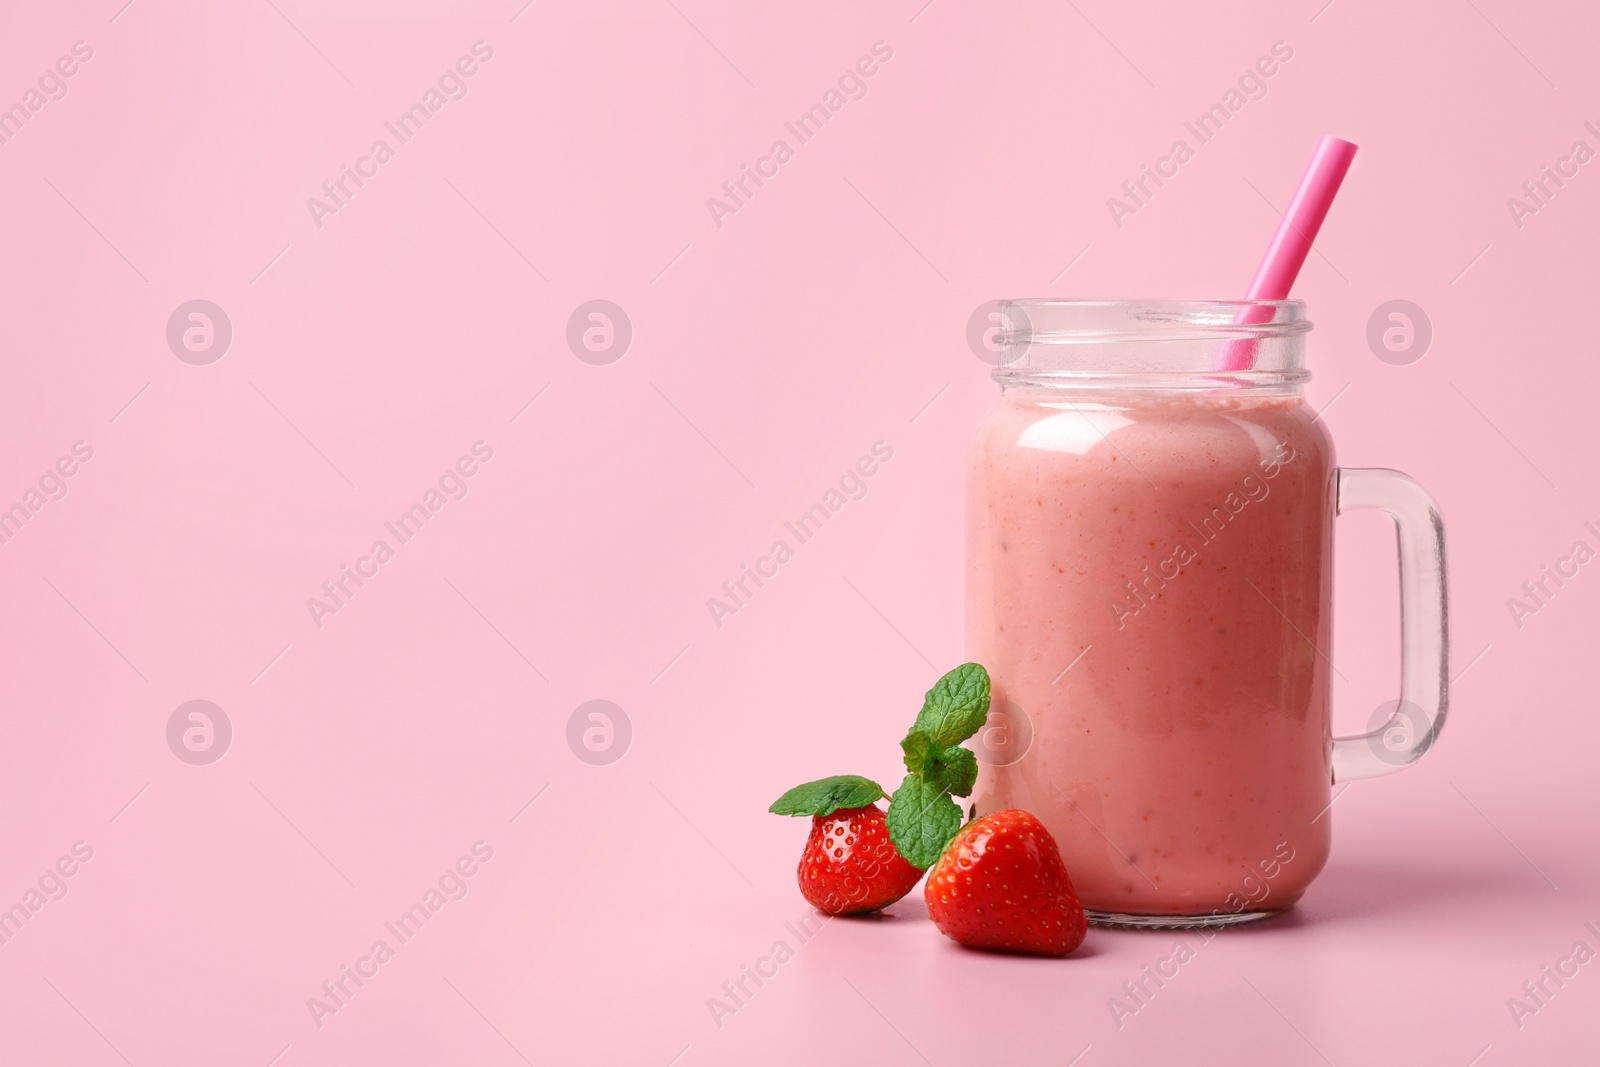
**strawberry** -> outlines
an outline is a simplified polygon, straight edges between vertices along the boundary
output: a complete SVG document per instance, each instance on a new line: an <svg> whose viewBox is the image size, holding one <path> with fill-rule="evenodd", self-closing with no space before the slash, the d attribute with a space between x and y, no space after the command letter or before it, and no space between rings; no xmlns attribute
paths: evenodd
<svg viewBox="0 0 1600 1067"><path fill-rule="evenodd" d="M874 806L838 810L828 816L816 815L798 869L800 889L805 898L818 909L833 915L853 914L878 910L902 898L916 885L923 872L906 861L892 845L886 828L884 810Z"/></svg>
<svg viewBox="0 0 1600 1067"><path fill-rule="evenodd" d="M929 915L941 932L966 946L1048 956L1063 956L1080 946L1086 932L1086 918L1053 838L1038 819L1023 810L1009 809L978 818L957 832L944 853L928 873L925 894Z"/></svg>
<svg viewBox="0 0 1600 1067"><path fill-rule="evenodd" d="M907 895L921 877L922 871L903 858L889 839L885 813L874 802L886 795L877 783L855 776L838 776L794 788L773 804L770 810L781 815L812 815L812 826L797 872L802 895L814 906L830 915L848 915L879 910Z"/></svg>
<svg viewBox="0 0 1600 1067"><path fill-rule="evenodd" d="M907 774L884 812L875 803L889 796L877 782L859 776L841 775L803 784L788 791L768 808L775 814L813 817L813 826L799 870L800 889L810 903L829 914L849 914L877 910L901 898L914 887L923 870L937 862L960 826L961 812L955 798L971 795L979 769L974 751L960 746L985 724L990 703L991 679L981 664L965 663L946 673L925 694L922 709L900 745Z"/></svg>

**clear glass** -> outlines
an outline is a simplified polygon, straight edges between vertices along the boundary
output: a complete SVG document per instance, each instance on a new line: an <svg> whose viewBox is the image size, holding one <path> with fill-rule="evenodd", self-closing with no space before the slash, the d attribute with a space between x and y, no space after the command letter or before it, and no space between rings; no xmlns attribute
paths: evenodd
<svg viewBox="0 0 1600 1067"><path fill-rule="evenodd" d="M978 813L1018 806L1039 815L1056 838L1083 903L1094 921L1143 926L1221 925L1261 918L1292 906L1329 855L1331 783L1398 770L1422 755L1442 725L1446 685L1442 525L1427 493L1396 471L1339 471L1320 421L1303 401L1305 308L1297 302L1019 301L1000 306L999 402L981 426L973 450L969 486L967 638L969 657L988 666L994 679L993 719L979 741ZM1394 719L1361 738L1333 739L1330 731L1332 517L1350 507L1382 507L1396 517L1401 546L1404 680ZM1214 371L1221 350L1229 345L1250 347L1250 370Z"/></svg>

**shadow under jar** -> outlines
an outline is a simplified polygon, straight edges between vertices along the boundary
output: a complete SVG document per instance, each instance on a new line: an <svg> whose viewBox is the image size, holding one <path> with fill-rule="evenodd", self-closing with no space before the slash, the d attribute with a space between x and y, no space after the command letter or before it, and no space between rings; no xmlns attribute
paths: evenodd
<svg viewBox="0 0 1600 1067"><path fill-rule="evenodd" d="M1039 301L1001 304L999 401L980 427L972 454L968 504L967 642L969 657L989 668L994 684L990 722L979 738L980 777L973 798L978 814L1015 807L1034 812L1054 835L1091 921L1148 926L1221 925L1261 918L1291 907L1328 860L1332 782L1395 772L1423 755L1442 725L1447 700L1443 538L1437 508L1417 483L1392 470L1337 470L1330 441L1303 397L1306 321L1302 302ZM1357 507L1378 507L1396 518L1401 559L1403 691L1390 720L1366 735L1334 740L1330 728L1331 555L1334 514ZM1249 344L1254 360L1245 371L1212 370L1221 345Z"/></svg>

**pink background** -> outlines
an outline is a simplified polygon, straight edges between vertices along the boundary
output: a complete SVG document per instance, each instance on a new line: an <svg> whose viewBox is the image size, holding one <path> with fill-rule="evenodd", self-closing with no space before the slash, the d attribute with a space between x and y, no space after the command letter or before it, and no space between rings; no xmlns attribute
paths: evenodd
<svg viewBox="0 0 1600 1067"><path fill-rule="evenodd" d="M0 104L18 100L79 39L94 55L5 145L0 506L11 506L81 439L94 454L0 551L2 907L18 901L79 840L94 854L0 951L0 1059L9 1064L401 1064L862 1062L1541 1064L1592 1061L1600 1024L1600 962L1587 965L1519 1028L1506 1002L1600 925L1593 661L1600 564L1589 564L1519 629L1505 602L1600 520L1592 324L1600 162L1590 163L1519 229L1505 202L1600 120L1593 5L1476 0L1178 3L731 3L714 0L410 2L89 0L11 5L0 19ZM1217 937L1120 1030L1106 1004L1178 938L1099 930L1066 962L973 955L936 935L915 893L885 921L831 923L719 1029L705 1004L807 913L792 878L806 826L763 810L789 784L842 771L898 778L896 742L933 677L960 660L961 472L971 429L996 392L962 334L979 301L1007 295L1238 296L1319 134L1356 140L1362 151L1296 291L1311 304L1313 385L1345 464L1399 466L1430 486L1449 520L1455 693L1449 730L1420 767L1340 794L1331 865L1291 916ZM1393 691L1398 661L1392 533L1364 514L1338 527L1337 728L1354 733ZM854 502L719 630L704 604L878 439L895 454ZM1116 227L1105 203L1281 39L1294 57L1147 205ZM480 439L494 459L320 629L305 604ZM320 1029L305 1004L480 839L494 859ZM715 225L705 203L881 39L894 58L736 214ZM305 204L480 39L494 57L320 229ZM1436 337L1419 363L1382 363L1363 340L1369 314L1396 297L1424 307ZM172 310L194 298L221 305L235 332L223 359L201 367L176 359L164 335ZM588 365L564 341L573 308L598 297L626 309L634 339L619 362ZM624 759L591 767L567 747L567 717L591 698L618 703L634 729ZM220 762L190 766L167 747L168 717L193 698L224 708L235 735Z"/></svg>

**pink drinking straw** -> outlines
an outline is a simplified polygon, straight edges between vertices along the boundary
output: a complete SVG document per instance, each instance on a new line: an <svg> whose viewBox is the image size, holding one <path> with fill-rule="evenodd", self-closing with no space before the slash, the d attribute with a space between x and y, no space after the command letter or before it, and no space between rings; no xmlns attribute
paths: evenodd
<svg viewBox="0 0 1600 1067"><path fill-rule="evenodd" d="M1254 300L1286 300L1357 150L1357 145L1331 136L1324 136L1319 143L1288 208L1252 280L1246 298ZM1254 340L1234 340L1222 345L1213 366L1218 370L1233 371L1249 369L1254 363L1255 344ZM1272 308L1246 307L1235 318L1235 324L1257 324L1271 320Z"/></svg>

